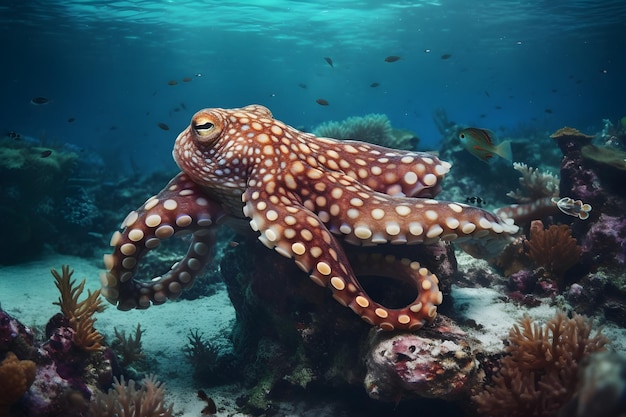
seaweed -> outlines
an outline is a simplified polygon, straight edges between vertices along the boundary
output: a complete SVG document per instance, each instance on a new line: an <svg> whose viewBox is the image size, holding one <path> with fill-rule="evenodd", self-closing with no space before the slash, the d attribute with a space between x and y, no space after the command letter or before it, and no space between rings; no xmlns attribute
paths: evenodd
<svg viewBox="0 0 626 417"><path fill-rule="evenodd" d="M138 322L134 337L132 334L127 337L124 330L120 331L114 326L115 339L112 343L113 348L121 359L121 366L126 367L135 362L142 360L145 356L143 352L141 337L145 330L142 329Z"/></svg>

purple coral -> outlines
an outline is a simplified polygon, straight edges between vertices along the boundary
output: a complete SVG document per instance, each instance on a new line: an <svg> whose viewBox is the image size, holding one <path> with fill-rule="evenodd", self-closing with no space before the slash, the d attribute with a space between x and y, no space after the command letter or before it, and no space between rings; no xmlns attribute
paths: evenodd
<svg viewBox="0 0 626 417"><path fill-rule="evenodd" d="M618 267L623 267L626 262L626 218L613 216L602 213L597 221L591 225L591 227L587 233L582 239L582 246L584 251L588 253L593 253L594 261L611 264Z"/></svg>

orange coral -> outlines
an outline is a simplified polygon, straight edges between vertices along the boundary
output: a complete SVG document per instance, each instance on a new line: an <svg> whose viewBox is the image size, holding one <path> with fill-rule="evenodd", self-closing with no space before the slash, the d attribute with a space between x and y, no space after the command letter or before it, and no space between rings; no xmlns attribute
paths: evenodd
<svg viewBox="0 0 626 417"><path fill-rule="evenodd" d="M527 256L538 266L542 267L557 280L562 278L565 271L574 265L579 261L582 251L581 247L577 245L576 239L571 236L571 230L569 226L565 225L551 225L548 229L544 229L543 223L539 220L531 222L530 237L525 243Z"/></svg>
<svg viewBox="0 0 626 417"><path fill-rule="evenodd" d="M51 272L55 279L55 283L61 294L59 301L52 304L60 306L63 314L69 321L74 332L73 342L80 348L87 351L96 351L102 348L101 344L103 337L94 327L96 319L93 317L96 312L101 312L105 309L100 298L100 289L93 292L89 291L86 299L79 302L78 300L84 289L86 280L84 279L76 288L74 280L70 280L74 270L70 270L68 265L62 265L62 275L52 268Z"/></svg>
<svg viewBox="0 0 626 417"><path fill-rule="evenodd" d="M499 371L493 378L492 383L472 398L478 405L480 415L516 417L529 416L541 417L555 416L560 408L573 397L576 392L579 376L579 366L582 360L593 352L603 350L608 340L598 331L591 337L592 321L577 314L569 320L563 312L559 312L542 327L526 316L509 332L509 344L505 350L508 355L500 360Z"/></svg>
<svg viewBox="0 0 626 417"><path fill-rule="evenodd" d="M33 361L27 360L19 360L13 352L8 352L4 360L0 364L0 416L8 416L10 406L19 400L22 396L29 388L35 379L36 365Z"/></svg>

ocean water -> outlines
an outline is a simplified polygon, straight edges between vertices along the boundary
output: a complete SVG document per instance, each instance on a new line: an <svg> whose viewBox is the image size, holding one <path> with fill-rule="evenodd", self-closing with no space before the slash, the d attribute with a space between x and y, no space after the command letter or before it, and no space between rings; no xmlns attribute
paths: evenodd
<svg viewBox="0 0 626 417"><path fill-rule="evenodd" d="M562 155L548 135L563 126L572 126L594 136L611 120L624 148L626 125L617 127L626 115L626 4L625 0L585 1L440 0L422 1L207 1L6 0L0 3L0 139L26 141L36 152L27 156L47 169L48 148L77 153L77 163L54 184L42 188L40 171L24 166L11 172L9 153L0 152L0 227L5 235L0 250L10 255L0 257L0 307L39 331L59 308L51 303L59 297L48 270L69 263L91 291L99 288L103 253L110 252L109 239L126 215L162 188L177 170L171 154L174 141L196 111L209 107L235 108L255 103L268 107L277 119L306 132L325 122L374 113L386 114L394 127L410 130L420 137L419 149L463 154L467 158L450 173L452 188L445 198L472 204L496 197L500 203L517 186L519 174L501 159L491 167L448 145L436 122L443 112L458 125L489 128L501 136L512 136L525 162L543 163L556 174ZM196 330L216 339L221 350L232 353L231 331L237 317L224 283L213 283L212 292L145 310L119 311L112 306L100 315L95 327L111 341L116 327L131 333L138 322L145 324L144 348L153 370L168 384L170 398L180 416L198 416L204 405L197 400L192 366L181 359L190 333ZM556 309L547 293L530 294L540 307L505 302L503 275L498 288L453 288L457 309L477 325L481 343L496 350L512 325L529 310L537 320L547 321ZM396 415L414 415L411 404L377 403L359 390L347 405L319 401L314 404L291 401L275 415L385 415L400 410ZM612 187L606 207L593 206L591 225L598 220L600 232L622 225L623 192ZM594 312L607 326L618 351L626 345L621 291L614 310L593 304ZM213 392L223 415L240 415L237 401L244 391L238 384ZM475 261L457 251L462 276L496 276L491 265ZM150 253L171 264L189 242ZM578 219L564 218L581 241L586 231ZM586 270L573 276L584 286L598 277ZM605 281L623 279L619 268L606 272ZM219 242L233 251L240 245L227 235ZM599 260L592 267L615 266L612 259L589 256ZM560 302L572 292L569 287L559 289ZM624 238L607 233L610 245ZM204 278L218 275L214 265ZM602 208L613 210L599 221ZM616 249L618 264L623 266L623 255ZM25 414L17 403L15 416ZM442 404L425 402L435 409Z"/></svg>
<svg viewBox="0 0 626 417"><path fill-rule="evenodd" d="M174 136L185 127L194 111L206 107L237 107L252 103L268 105L277 118L299 128L311 129L322 122L375 112L388 114L394 126L416 132L425 148L435 149L441 137L433 122L433 111L444 108L455 122L509 130L523 124L550 131L568 124L592 132L600 129L603 118L618 119L626 114L624 75L626 71L626 7L621 0L587 1L347 1L99 1L9 0L0 5L2 111L0 115L0 129L94 149L120 168L126 168L130 157L145 170L174 166L169 155ZM38 95L51 99L48 105L33 106L29 101ZM390 64L384 58L393 54L402 58ZM329 101L328 107L316 104L318 97ZM168 124L170 131L159 130L158 123ZM323 58L332 58L333 68Z"/></svg>

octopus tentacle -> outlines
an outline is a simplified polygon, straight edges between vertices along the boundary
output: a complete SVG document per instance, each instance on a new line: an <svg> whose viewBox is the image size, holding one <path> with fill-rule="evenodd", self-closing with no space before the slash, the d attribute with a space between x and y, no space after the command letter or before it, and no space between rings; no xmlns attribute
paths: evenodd
<svg viewBox="0 0 626 417"><path fill-rule="evenodd" d="M374 262L375 257L359 259L368 265L368 273L408 280L415 286L418 294L415 300L403 309L390 309L374 301L364 290L353 271L342 247L316 214L294 200L290 201L288 205L279 200L273 205L265 189L249 188L242 198L245 203L244 214L249 217L252 229L260 232L259 240L269 248L274 249L283 256L294 259L299 268L306 272L315 283L331 290L334 298L343 305L349 307L369 324L377 324L386 330L397 329L416 329L436 317L436 305L440 304L442 296L438 289L436 277L416 262L412 263L406 259L401 262L394 262L392 258L386 258L386 262ZM284 200L289 197L283 190L278 192Z"/></svg>
<svg viewBox="0 0 626 417"><path fill-rule="evenodd" d="M405 307L397 309L389 309L371 300L354 300L349 306L367 322L371 324L377 323L384 330L404 329L413 330L420 328L427 322L431 322L436 317L437 307L442 301L443 295L439 290L437 277L419 263L405 258L399 259L393 255L372 254L362 253L350 257L356 275L372 275L406 281L416 289L417 297Z"/></svg>
<svg viewBox="0 0 626 417"><path fill-rule="evenodd" d="M225 216L220 205L205 197L201 189L184 174L179 174L158 194L148 199L140 209L129 214L122 224L122 230L115 233L110 241L114 249L113 255L105 255L104 261L108 272L104 273L101 278L103 289L102 293L109 302L117 305L120 310L127 310L133 308L147 308L152 304L161 304L167 300L178 297L183 289L191 286L196 276L211 259L211 248L214 244L213 227ZM185 257L162 276L154 278L149 282L143 282L133 279L140 259L150 250L159 246L162 241L175 235L180 236L186 234L193 234L191 244Z"/></svg>
<svg viewBox="0 0 626 417"><path fill-rule="evenodd" d="M418 198L390 196L373 190L341 172L324 172L295 162L285 174L275 176L278 185L272 188L274 195L281 195L288 191L293 194L299 194L304 206L317 215L333 234L341 236L343 240L351 244L368 246L388 243L395 244L434 243L441 240L461 242L471 240L483 247L486 254L494 254L511 241L510 235L518 232L518 227L510 220L504 220L492 213L482 209L464 204ZM288 175L294 175L293 183L302 187L292 187L289 180L282 186L281 181Z"/></svg>

